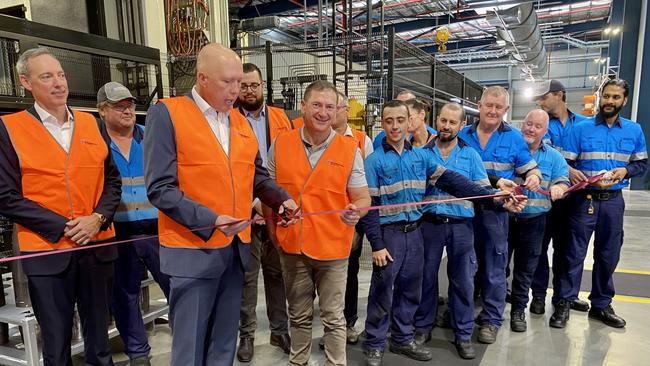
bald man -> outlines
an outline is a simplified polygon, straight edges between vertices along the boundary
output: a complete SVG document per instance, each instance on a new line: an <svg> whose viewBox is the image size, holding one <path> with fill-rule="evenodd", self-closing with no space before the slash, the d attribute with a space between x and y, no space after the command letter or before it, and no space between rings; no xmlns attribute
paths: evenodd
<svg viewBox="0 0 650 366"><path fill-rule="evenodd" d="M541 252L547 214L551 207L551 202L563 198L565 191L570 186L568 167L567 163L559 152L542 141L548 130L549 116L543 109L534 109L528 113L521 128L521 132L533 158L537 163L542 175L540 188L551 195L545 195L540 191L534 192L524 189L524 193L528 196L528 203L524 209L510 218L508 240L510 257L514 254L514 263L511 300L510 326L512 331L519 332L524 332L527 328L525 313L529 297L528 295L533 277L540 255L547 255ZM525 179L521 176L516 176L515 183L522 184Z"/></svg>
<svg viewBox="0 0 650 366"><path fill-rule="evenodd" d="M198 56L196 82L190 93L180 97L165 99L149 109L147 116L144 148L145 180L149 201L159 209L160 259L162 271L170 276L170 318L173 331L171 365L233 365L239 319L239 310L244 273L250 261L250 214L254 196L277 212L297 209L297 205L269 176L263 165L255 135L248 121L240 114L230 112L239 93L243 70L240 58L232 51L214 42L203 47Z"/></svg>

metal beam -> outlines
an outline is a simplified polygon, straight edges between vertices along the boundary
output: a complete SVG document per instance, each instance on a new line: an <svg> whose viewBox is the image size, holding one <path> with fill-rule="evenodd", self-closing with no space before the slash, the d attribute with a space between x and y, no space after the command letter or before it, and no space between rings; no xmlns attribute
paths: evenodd
<svg viewBox="0 0 650 366"><path fill-rule="evenodd" d="M239 9L238 14L239 19L244 19L253 18L261 16L274 15L286 12L295 11L303 8L303 6L298 3L287 0L279 0L262 4L245 6ZM318 5L318 0L307 0L306 2L307 8L313 7Z"/></svg>
<svg viewBox="0 0 650 366"><path fill-rule="evenodd" d="M469 20L480 16L473 10L469 10L454 14L455 18L449 19L449 15L442 15L408 21L392 24L385 25L386 30L393 28L397 34L398 33L434 27L441 25ZM380 26L372 27L372 32L376 33L380 31Z"/></svg>

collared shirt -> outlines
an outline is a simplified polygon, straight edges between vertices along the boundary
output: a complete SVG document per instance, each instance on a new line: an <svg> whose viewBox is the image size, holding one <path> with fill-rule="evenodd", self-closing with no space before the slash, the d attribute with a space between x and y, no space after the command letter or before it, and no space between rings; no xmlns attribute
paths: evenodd
<svg viewBox="0 0 650 366"><path fill-rule="evenodd" d="M445 171L444 167L438 166L424 149L414 147L406 140L401 155L390 145L384 139L381 148L375 150L365 161L366 177L370 195L374 205L385 205L400 204L423 201L428 180L432 186ZM382 225L399 222L414 222L420 219L422 213L418 206L406 206L404 207L379 209L379 223Z"/></svg>
<svg viewBox="0 0 650 366"><path fill-rule="evenodd" d="M227 155L229 155L230 123L229 118L229 112L227 113L218 112L201 97L196 90L196 87L193 87L191 93L196 105L205 117L211 129Z"/></svg>
<svg viewBox="0 0 650 366"><path fill-rule="evenodd" d="M268 152L267 139L267 122L266 118L267 114L267 108L265 104L261 110L259 116L256 118L252 113L241 108L240 109L251 125L256 137L258 142L260 155L266 167L267 156Z"/></svg>
<svg viewBox="0 0 650 366"><path fill-rule="evenodd" d="M523 174L536 167L536 163L533 159L521 132L511 128L506 122L501 122L500 126L494 131L484 149L481 145L477 130L478 123L466 127L459 133L458 137L478 152L481 157L484 166L488 174L492 174L507 179L513 180L516 174Z"/></svg>
<svg viewBox="0 0 650 366"><path fill-rule="evenodd" d="M572 112L568 109L568 117L565 125L563 125L560 119L556 117L550 117L547 132L543 139L544 143L556 149L557 151L562 152L566 143L566 139L575 124L587 118L587 117Z"/></svg>
<svg viewBox="0 0 650 366"><path fill-rule="evenodd" d="M336 132L332 130L325 141L319 145L313 146L305 139L304 130L304 125L300 130L300 134L309 163L312 169L314 168L327 148L336 136ZM367 186L363 159L359 148L357 148L352 166L352 170L348 179L348 188L359 188ZM276 164L275 161L275 140L269 149L267 159L267 169L271 178L275 179Z"/></svg>
<svg viewBox="0 0 650 366"><path fill-rule="evenodd" d="M457 144L453 148L446 160L443 156L434 139L424 147L425 151L429 151L432 158L435 163L447 169L461 174L481 186L490 187L490 183L481 158L475 150L467 145L463 140L457 139ZM425 213L429 213L448 217L467 218L474 217L474 210L472 201L463 200L449 203L424 205L422 209ZM427 185L424 200L441 200L455 198L442 190L432 185Z"/></svg>
<svg viewBox="0 0 650 366"><path fill-rule="evenodd" d="M118 146L112 140L110 146L112 151L113 157L122 178L122 189L121 200L114 218L114 222L132 222L157 219L158 211L148 200L144 178L143 150L144 128L136 124L135 126L128 159L123 156Z"/></svg>
<svg viewBox="0 0 650 366"><path fill-rule="evenodd" d="M366 133L365 137L364 146L364 154L363 159L367 158L369 155L373 153L374 149L372 141L370 139ZM355 137L352 131L352 129L348 124L345 132L343 136L350 137Z"/></svg>
<svg viewBox="0 0 650 366"><path fill-rule="evenodd" d="M621 117L610 127L600 114L594 117L586 119L575 126L568 137L563 155L566 160L573 164L575 168L581 171L587 176L593 176L604 170L609 171L623 166L628 169L627 177L607 190L617 190L625 187L630 183L628 178L645 174L648 156L644 134L639 124L630 120Z"/></svg>
<svg viewBox="0 0 650 366"><path fill-rule="evenodd" d="M44 109L35 101L34 107L44 126L62 148L67 152L69 152L74 125L74 115L66 105L67 115L67 120L60 125L59 122L56 118Z"/></svg>
<svg viewBox="0 0 650 366"><path fill-rule="evenodd" d="M568 165L560 153L549 145L542 143L533 156L542 174L541 188L548 191L550 187L556 184L563 184L570 187L568 171ZM522 212L516 214L517 217L535 216L549 211L551 207L551 201L549 197L537 192L533 192L523 189L528 198L527 203ZM518 184L522 184L524 180L520 175L514 181Z"/></svg>

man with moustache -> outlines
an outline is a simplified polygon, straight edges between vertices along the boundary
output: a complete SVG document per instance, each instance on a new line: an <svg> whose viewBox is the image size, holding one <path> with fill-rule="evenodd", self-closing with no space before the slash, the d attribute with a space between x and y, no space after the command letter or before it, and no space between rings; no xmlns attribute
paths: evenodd
<svg viewBox="0 0 650 366"><path fill-rule="evenodd" d="M346 365L346 323L343 303L348 263L355 225L365 213L357 210L370 204L362 157L357 141L337 134L332 128L337 108L337 91L333 84L322 80L311 83L306 89L301 105L304 121L303 127L280 135L273 143L269 151L267 163L270 175L294 197L299 198L300 207L305 214L344 209L344 213L303 216L297 225L286 227L267 219L270 238L280 247L280 259L282 266L289 309L291 341L290 365L308 365L311 351L313 309L314 295L318 293L320 314L325 330L323 338L327 365ZM265 208L265 218L272 214Z"/></svg>
<svg viewBox="0 0 650 366"><path fill-rule="evenodd" d="M171 357L171 364L175 366L200 365L232 365L235 354L244 273L250 263L250 214L254 196L277 212L293 212L298 206L269 176L262 162L256 137L248 121L238 113L230 113L239 93L243 72L241 60L235 52L217 43L209 43L202 48L197 56L196 83L188 95L163 100L149 109L147 116L144 151L147 193L151 203L159 209L160 257L162 271L170 276L170 318L173 331Z"/></svg>
<svg viewBox="0 0 650 366"><path fill-rule="evenodd" d="M363 344L366 364L372 366L381 365L389 327L391 331L390 351L416 360L425 361L433 359L431 350L415 342L413 334L413 319L421 298L424 257L423 240L419 225L422 214L420 208L414 205L394 208L387 208L370 211L363 223L373 251L373 272L371 281L366 322L366 338ZM365 160L366 175L373 205L387 205L419 202L423 200L426 186L431 185L459 197L489 195L493 190L478 185L462 175L437 164L429 151L414 147L405 138L409 122L409 109L403 101L395 100L384 104L382 111L382 126L386 134L381 147Z"/></svg>
<svg viewBox="0 0 650 366"><path fill-rule="evenodd" d="M124 344L124 352L129 357L131 365L150 365L149 356L150 349L140 307L140 293L143 271L148 269L168 300L169 296L169 277L160 271L159 248L157 221L158 211L147 199L144 181L143 150L144 128L135 123L136 100L125 86L116 82L109 82L102 86L97 93L98 111L111 139L112 155L122 177L122 193L121 200L114 218L114 222L117 240L136 240L131 243L117 246L118 257L115 263L115 280L112 307L114 319Z"/></svg>
<svg viewBox="0 0 650 366"><path fill-rule="evenodd" d="M528 112L521 128L522 133L532 155L542 174L542 181L540 188L549 193L550 197L539 192L524 190L528 197L528 203L522 212L514 214L510 219L508 240L509 246L509 257L514 256L510 320L511 331L524 332L527 328L525 313L529 297L529 292L533 276L540 255L547 255L542 250L542 241L544 237L546 222L546 215L551 207L551 202L561 199L570 185L568 175L568 165L559 152L542 142L548 128L548 114L539 108ZM517 177L514 182L518 184L523 183L523 178Z"/></svg>
<svg viewBox="0 0 650 366"><path fill-rule="evenodd" d="M475 359L475 352L471 340L474 318L474 282L473 278L477 268L473 242L472 218L474 214L473 204L470 200L422 206L423 214L421 228L424 241L424 271L422 287L422 299L415 315L415 342L422 345L431 339L431 332L435 324L438 305L438 273L444 248L446 247L448 260L447 271L449 279L449 298L450 324L455 336L454 344L461 358L466 359ZM426 146L437 164L463 175L475 183L488 189L491 188L489 180L481 159L477 152L456 137L465 124L465 114L461 105L454 103L447 103L441 108L436 120L437 137ZM425 200L441 200L453 197L430 184L426 189Z"/></svg>
<svg viewBox="0 0 650 366"><path fill-rule="evenodd" d="M520 132L512 128L503 119L509 108L509 94L503 87L493 86L485 89L478 104L480 117L478 122L464 128L458 136L478 152L482 159L486 172L498 178L496 184L499 188L513 189L512 181L517 174L525 177L524 185L531 191L537 191L541 182L541 174ZM507 239L508 231L508 214L504 209L475 205L476 215L474 219L475 237L475 246L479 267L477 274L478 286L480 290L482 310L478 317L479 328L478 341L487 344L494 343L503 320L502 316L505 307L506 287L506 272L508 249Z"/></svg>
<svg viewBox="0 0 650 366"><path fill-rule="evenodd" d="M285 353L289 354L291 341L288 332L286 302L282 272L277 249L269 239L264 223L254 223L251 228L251 268L246 271L241 303L239 334L240 339L237 355L238 360L242 362L250 362L254 353L254 339L256 327L256 309L258 294L258 281L260 264L263 272L267 314L271 331L270 344L281 348ZM266 105L263 94L264 86L261 72L257 66L251 63L244 63L239 95L237 102L238 108L231 113L241 113L250 123L258 142L260 155L265 166L269 147L279 134L291 130L291 124L282 109ZM261 202L256 198L253 204L255 213L262 215Z"/></svg>
<svg viewBox="0 0 650 366"><path fill-rule="evenodd" d="M546 227L542 244L541 255L532 281L531 288L533 298L530 305L530 312L536 314L543 314L545 310L545 302L547 290L549 283L549 262L547 253L549 244L552 238L553 246L552 268L553 272L553 288L556 288L562 270L565 257L562 251L568 246L569 236L569 215L570 209L569 200L556 200L551 203L551 208L546 217ZM561 153L564 149L566 138L576 124L586 118L569 110L566 103L566 91L563 85L557 80L554 79L544 83L533 98L537 103L549 116L548 131L544 138L544 143L554 148ZM571 309L579 311L588 311L589 307L587 302L576 298L570 302ZM556 290L553 295L552 303L558 303L558 294ZM575 174L575 169L569 166L569 174Z"/></svg>
<svg viewBox="0 0 650 366"><path fill-rule="evenodd" d="M22 86L34 96L34 105L27 110L2 116L0 123L0 214L15 222L21 254L48 252L54 254L22 260L22 265L29 281L29 293L35 315L41 329L43 362L45 366L72 366L71 347L73 312L77 305L83 329L86 365L113 365L108 337L109 310L117 248L112 246L61 253L56 251L111 239L115 236L111 222L120 201L121 185L119 173L112 158L109 136L104 125L90 114L70 109L67 105L68 85L65 73L60 63L48 49L40 47L23 51L17 62L16 69Z"/></svg>
<svg viewBox="0 0 650 366"><path fill-rule="evenodd" d="M571 195L570 243L566 251L566 268L560 279L558 288L559 300L550 321L551 327L564 328L569 318L569 302L576 298L580 289L584 261L591 236L595 232L593 256L592 288L589 297L591 304L589 317L616 328L624 328L626 321L615 313L611 303L615 293L613 274L618 263L623 242L623 221L625 205L621 190L629 184L629 178L643 176L647 169L647 154L645 137L639 124L620 116L620 111L627 102L629 84L623 79L610 79L601 86L598 114L575 125L568 137L563 152L565 159L578 171L571 176L572 183L579 183L604 170L609 173L599 181Z"/></svg>

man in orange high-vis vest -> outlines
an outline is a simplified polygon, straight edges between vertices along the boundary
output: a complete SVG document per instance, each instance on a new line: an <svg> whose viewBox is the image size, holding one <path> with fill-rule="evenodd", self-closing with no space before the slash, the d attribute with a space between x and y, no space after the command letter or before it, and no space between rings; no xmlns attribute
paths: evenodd
<svg viewBox="0 0 650 366"><path fill-rule="evenodd" d="M58 60L45 48L33 48L25 51L18 59L16 69L23 87L32 93L36 103L26 111L2 116L0 126L0 213L17 223L19 246L22 254L49 251L53 254L24 260L22 264L28 278L29 292L35 315L40 325L43 343L43 361L46 366L72 365L71 354L71 338L74 308L76 303L83 326L86 365L113 365L108 340L108 317L111 300L113 277L113 262L117 256L116 246L61 253L55 253L59 249L71 248L114 237L112 219L120 201L121 181L110 151L110 139L104 126L90 114L71 110L67 105L68 88L65 74Z"/></svg>
<svg viewBox="0 0 650 366"><path fill-rule="evenodd" d="M291 341L290 365L308 365L311 347L314 292L319 296L320 317L325 325L324 344L327 361L325 365L346 365L346 323L343 311L347 267L355 225L362 215L356 208L366 207L371 203L363 168L363 158L355 140L337 134L331 127L335 118L337 103L337 92L334 86L326 81L316 81L307 87L301 105L305 123L303 127L280 135L270 147L267 163L269 174L298 201L304 214L340 209L348 209L344 214L305 215L296 225L286 227L268 222L270 238L281 248L280 258L282 266L289 309Z"/></svg>
<svg viewBox="0 0 650 366"><path fill-rule="evenodd" d="M286 299L278 250L269 239L266 227L263 222L259 224L253 224L251 228L251 267L246 271L241 304L239 334L240 340L237 352L237 357L240 362L251 362L254 352L254 340L257 323L256 314L256 308L258 295L258 278L261 265L263 272L267 315L269 320L270 336L270 344L281 348L285 353L289 354L291 341L288 332L288 321ZM254 63L243 63L244 71L237 103L239 112L248 120L256 136L259 147L259 152L264 164L266 164L267 152L272 142L280 134L291 130L291 124L283 109L266 105L263 92L265 84L260 70ZM254 199L254 212L262 216L262 209L259 199Z"/></svg>
<svg viewBox="0 0 650 366"><path fill-rule="evenodd" d="M241 293L244 275L250 261L250 225L249 220L254 196L277 211L296 210L298 205L269 177L260 157L257 140L249 122L239 113L231 110L238 95L243 72L240 58L232 51L214 42L203 47L197 57L197 73L195 85L187 95L163 100L147 112L144 151L145 181L150 202L159 209L160 260L162 271L170 276L170 320L173 331L171 364L175 366L202 365L232 365L235 355Z"/></svg>

